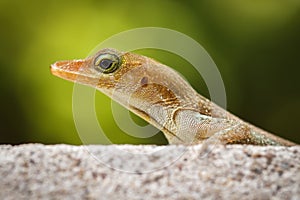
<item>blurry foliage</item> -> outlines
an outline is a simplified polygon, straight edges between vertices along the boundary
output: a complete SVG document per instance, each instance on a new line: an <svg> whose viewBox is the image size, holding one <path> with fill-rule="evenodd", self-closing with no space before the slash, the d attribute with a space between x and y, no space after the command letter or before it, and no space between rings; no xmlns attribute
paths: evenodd
<svg viewBox="0 0 300 200"><path fill-rule="evenodd" d="M279 1L269 0L240 0L217 1L212 0L202 1L173 1L169 0L139 1L102 1L88 0L84 1L64 0L57 1L19 0L1 0L0 5L1 40L0 55L0 79L1 97L0 142L17 144L27 142L60 143L81 144L72 117L72 83L50 75L49 65L58 60L84 58L100 42L116 33L137 27L154 26L169 28L185 33L202 44L215 61L222 75L226 87L229 110L246 120L293 141L300 142L300 127L298 123L300 108L299 60L300 52L300 1L294 0ZM115 143L151 143L162 144L167 143L162 134L149 139L141 139L133 138L122 133L114 123L112 118L109 99L97 91L96 98L96 109L101 111L101 122L110 133L109 138ZM208 96L207 90L200 76L195 76L185 60L170 53L157 50L145 50L138 52L156 59L179 70L200 93Z"/></svg>

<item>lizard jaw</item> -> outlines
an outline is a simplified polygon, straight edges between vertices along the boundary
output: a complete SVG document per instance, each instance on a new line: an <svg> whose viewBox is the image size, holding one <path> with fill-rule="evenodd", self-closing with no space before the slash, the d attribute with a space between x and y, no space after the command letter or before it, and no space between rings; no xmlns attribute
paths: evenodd
<svg viewBox="0 0 300 200"><path fill-rule="evenodd" d="M99 77L96 76L94 77L84 73L83 72L84 69L85 71L89 63L85 60L80 60L74 60L60 61L53 63L55 64L50 65L50 70L52 74L56 76L73 82L77 82L82 84L94 86L99 82Z"/></svg>

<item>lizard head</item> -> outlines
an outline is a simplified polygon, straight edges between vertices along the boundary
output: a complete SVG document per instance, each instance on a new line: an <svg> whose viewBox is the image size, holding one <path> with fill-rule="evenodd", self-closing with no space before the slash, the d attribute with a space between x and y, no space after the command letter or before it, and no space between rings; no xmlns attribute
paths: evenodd
<svg viewBox="0 0 300 200"><path fill-rule="evenodd" d="M134 55L136 54L126 53L120 52L114 49L102 49L94 55L86 58L86 59L75 60L61 61L56 62L50 66L52 74L64 79L74 82L76 82L94 87L100 90L107 90L114 89L119 82L122 77L129 71L136 67L142 66L142 65L145 60L142 56Z"/></svg>
<svg viewBox="0 0 300 200"><path fill-rule="evenodd" d="M174 92L181 92L186 90L176 87L179 85L186 85L184 84L178 84L178 82L185 82L178 74L168 67L149 58L129 52L121 52L114 49L102 49L94 55L81 60L59 61L54 63L50 67L52 74L64 79L74 82L91 86L99 90L114 99L119 98L119 101L133 94L133 96L140 96L137 98L149 101L152 99L156 102L155 97L160 98L156 101L160 101L164 98L174 98ZM116 98L112 97L113 93L117 93Z"/></svg>

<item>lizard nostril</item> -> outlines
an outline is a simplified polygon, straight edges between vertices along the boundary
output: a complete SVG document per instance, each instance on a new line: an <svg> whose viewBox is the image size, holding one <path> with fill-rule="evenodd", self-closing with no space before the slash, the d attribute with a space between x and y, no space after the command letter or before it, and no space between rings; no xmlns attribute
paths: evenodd
<svg viewBox="0 0 300 200"><path fill-rule="evenodd" d="M142 86L146 86L148 83L148 77L143 77L141 80L141 84Z"/></svg>

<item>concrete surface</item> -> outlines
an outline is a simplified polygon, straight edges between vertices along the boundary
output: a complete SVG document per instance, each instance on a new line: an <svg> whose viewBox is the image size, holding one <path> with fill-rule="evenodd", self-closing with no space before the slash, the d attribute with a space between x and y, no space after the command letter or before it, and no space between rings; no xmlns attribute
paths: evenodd
<svg viewBox="0 0 300 200"><path fill-rule="evenodd" d="M85 146L27 144L18 146L0 145L0 174L1 178L0 189L0 199L295 199L300 199L300 146L292 147L267 147L232 145L228 146L157 146L135 145Z"/></svg>

